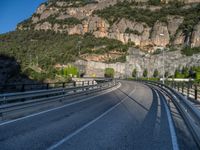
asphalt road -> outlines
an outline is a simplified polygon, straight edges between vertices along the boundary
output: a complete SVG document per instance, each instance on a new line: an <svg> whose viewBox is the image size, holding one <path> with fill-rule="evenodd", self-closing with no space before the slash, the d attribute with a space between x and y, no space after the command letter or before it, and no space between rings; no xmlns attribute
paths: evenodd
<svg viewBox="0 0 200 150"><path fill-rule="evenodd" d="M139 83L124 81L121 82L121 87L106 94L71 105L67 105L60 108L37 115L33 115L27 118L4 124L0 124L0 150L35 150L52 149L75 150L135 150L133 149L140 150L144 149L151 150L161 149L163 150L178 149L178 145L174 131L173 123L170 125L170 116L163 97L159 93L148 87Z"/></svg>

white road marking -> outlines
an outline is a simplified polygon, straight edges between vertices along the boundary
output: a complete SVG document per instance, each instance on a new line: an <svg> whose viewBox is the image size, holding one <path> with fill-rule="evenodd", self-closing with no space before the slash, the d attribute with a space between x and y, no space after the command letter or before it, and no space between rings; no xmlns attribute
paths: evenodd
<svg viewBox="0 0 200 150"><path fill-rule="evenodd" d="M173 150L179 150L178 141L177 143L177 138L174 126L172 119L172 117L169 109L166 103L166 101L161 98L160 97L156 90L155 89L158 98L162 100L163 101L166 112L169 125L170 133L172 142L171 140L173 148Z"/></svg>
<svg viewBox="0 0 200 150"><path fill-rule="evenodd" d="M0 123L0 126L6 125L12 123L22 120L32 117L40 115L46 113L56 110L67 107L80 103L91 100L92 99L97 97L108 93L113 91L117 89L121 86L121 84L120 82L118 86L107 91L91 97L83 99L84 100L79 100L75 102L70 103L62 106L51 109L37 113L33 114L23 117L13 120L12 120L6 122Z"/></svg>
<svg viewBox="0 0 200 150"><path fill-rule="evenodd" d="M119 102L112 107L110 108L99 116L87 123L72 133L67 136L57 143L53 145L49 148L46 150L53 150L57 148L62 145L62 144L70 139L74 136L78 134L85 129L100 119L106 115L114 109L125 101L128 97L127 95L125 98L124 98ZM136 85L133 91L132 89L132 91L129 95L133 94L135 92L136 88Z"/></svg>

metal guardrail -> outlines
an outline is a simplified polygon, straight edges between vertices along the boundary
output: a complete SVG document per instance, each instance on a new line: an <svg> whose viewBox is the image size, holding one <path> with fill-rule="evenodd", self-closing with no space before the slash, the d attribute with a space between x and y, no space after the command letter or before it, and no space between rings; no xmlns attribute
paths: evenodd
<svg viewBox="0 0 200 150"><path fill-rule="evenodd" d="M88 80L92 78L83 78L86 80L82 81L78 81L64 82L48 83L38 83L22 84L17 84L19 83L14 84L10 84L2 85L0 83L0 94L6 93L21 92L37 90L42 90L56 88L74 87L76 87L78 85L89 85L93 84L94 80ZM95 78L95 82L98 83L106 82L105 81L105 79L99 78ZM106 79L109 80L111 79Z"/></svg>
<svg viewBox="0 0 200 150"><path fill-rule="evenodd" d="M154 85L157 87L159 87L159 89L165 92L175 105L181 114L185 122L189 128L195 140L199 147L200 149L200 111L181 94L172 88L166 85L156 82L148 81L144 81L145 83L150 85Z"/></svg>
<svg viewBox="0 0 200 150"><path fill-rule="evenodd" d="M170 82L172 83L168 83L168 87L169 86L175 89L181 93L187 96L188 97L192 98L196 100L199 100L200 102L200 85L196 83L192 83L178 82Z"/></svg>
<svg viewBox="0 0 200 150"><path fill-rule="evenodd" d="M76 87L58 88L45 90L41 90L24 92L13 93L5 94L0 94L0 117L2 117L4 113L15 110L27 108L25 107L31 107L31 106L36 104L37 103L47 103L53 101L61 101L67 97L67 96L85 94L95 92L96 92L107 89L113 87L117 84L116 80L108 80L101 83L96 84L95 82L91 82L94 84L90 85L86 85L82 84Z"/></svg>

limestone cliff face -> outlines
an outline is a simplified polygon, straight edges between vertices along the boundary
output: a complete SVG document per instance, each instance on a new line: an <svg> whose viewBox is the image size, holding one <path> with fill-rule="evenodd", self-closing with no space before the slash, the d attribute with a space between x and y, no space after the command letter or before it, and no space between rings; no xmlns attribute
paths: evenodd
<svg viewBox="0 0 200 150"><path fill-rule="evenodd" d="M105 68L113 68L115 71L115 76L118 77L131 77L132 71L136 68L138 73L138 77L141 77L145 68L149 69L148 70L148 77L152 77L155 69L158 69L159 71L160 76L162 76L163 72L163 59L162 54L154 55L144 55L146 54L136 49L131 49L129 50L129 54L127 57L127 62L125 63L118 63L108 64L100 62L90 61L85 61L79 60L74 63L79 67L84 65L86 73L87 76L91 76L94 74L99 77L103 77ZM192 57L188 57L184 56L179 52L181 51L177 51L175 52L169 52L165 53L165 57L164 61L165 69L169 74L169 75L173 75L175 70L179 67L182 66L189 66L187 67L198 65L200 64L200 55L193 55Z"/></svg>
<svg viewBox="0 0 200 150"><path fill-rule="evenodd" d="M43 4L37 9L36 13L32 16L31 20L34 30L52 30L56 32L65 32L69 34L69 35L78 34L82 35L86 33L92 33L96 38L102 37L106 37L112 39L116 39L124 43L133 42L137 46L144 50L151 51L155 50L155 47L165 47L169 45L184 45L186 41L186 37L180 29L179 31L179 26L183 23L184 19L182 16L172 16L174 15L167 16L167 22L156 21L152 27L148 26L145 22L130 21L130 20L124 18L120 18L115 22L111 25L107 20L92 14L96 10L100 10L113 5L124 0L96 0L95 3L90 3L86 5L78 7L70 7L71 4L64 1L59 1L55 3ZM200 26L198 23L194 28L192 35L188 41L192 41L190 42L191 47L199 47L200 43L199 38ZM49 22L49 17L55 18L55 20L60 21L72 17L80 20L80 23L71 25L66 24L62 24ZM27 30L31 27L24 26L19 25L17 29L23 30ZM186 3L200 2L195 0L194 0L187 0ZM146 2L149 0L137 0L137 2ZM145 7L144 10L149 8Z"/></svg>
<svg viewBox="0 0 200 150"><path fill-rule="evenodd" d="M151 39L154 45L159 46L165 47L165 46L169 44L170 39L169 36L169 32L166 24L165 23L157 22L156 22L153 28L151 36Z"/></svg>
<svg viewBox="0 0 200 150"><path fill-rule="evenodd" d="M200 45L200 22L194 27L194 31L192 32L191 43L191 47L199 47Z"/></svg>
<svg viewBox="0 0 200 150"><path fill-rule="evenodd" d="M186 3L186 4L191 3L196 3L200 2L200 0L178 0L178 1ZM175 0L160 0L166 3L173 2Z"/></svg>

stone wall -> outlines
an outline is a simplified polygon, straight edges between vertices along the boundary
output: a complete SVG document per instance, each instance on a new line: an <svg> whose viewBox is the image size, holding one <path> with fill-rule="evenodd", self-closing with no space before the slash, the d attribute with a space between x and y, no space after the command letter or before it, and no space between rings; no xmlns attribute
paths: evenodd
<svg viewBox="0 0 200 150"><path fill-rule="evenodd" d="M138 73L138 76L142 76L144 69L147 68L149 73L148 76L150 77L152 76L155 69L159 69L158 70L161 76L163 73L163 58L162 54L154 55L149 55L139 51L139 50L135 49L131 49L129 50L129 54L127 57L127 62L125 63L120 63L108 64L100 62L89 61L85 61L79 60L74 63L78 66L82 65L85 66L86 76L91 76L95 74L98 77L103 77L105 68L113 68L115 71L115 77L131 77L132 72L134 68L136 68ZM173 75L175 70L176 69L180 67L186 66L190 67L191 66L199 65L200 63L200 55L194 55L190 57L183 56L179 51L171 52L165 52L164 55L164 61L165 71L169 72L170 75Z"/></svg>

